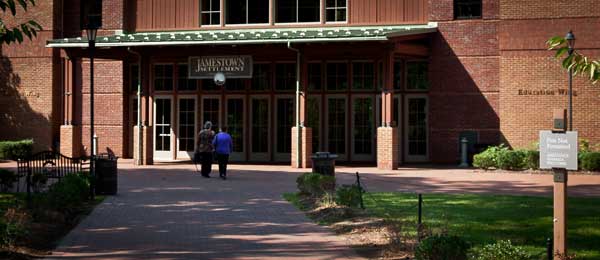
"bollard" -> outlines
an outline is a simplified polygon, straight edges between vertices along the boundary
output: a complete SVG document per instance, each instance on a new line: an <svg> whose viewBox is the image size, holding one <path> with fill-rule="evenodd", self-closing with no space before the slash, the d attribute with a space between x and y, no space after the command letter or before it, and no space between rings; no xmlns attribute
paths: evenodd
<svg viewBox="0 0 600 260"><path fill-rule="evenodd" d="M467 146L468 142L467 138L463 137L460 142L461 142L461 165L460 163L459 167L469 167L468 162Z"/></svg>
<svg viewBox="0 0 600 260"><path fill-rule="evenodd" d="M98 155L98 136L95 134L94 133L93 140L94 142L92 146L93 148L92 150L93 154L91 155Z"/></svg>
<svg viewBox="0 0 600 260"><path fill-rule="evenodd" d="M418 225L421 226L422 222L422 194L418 194Z"/></svg>

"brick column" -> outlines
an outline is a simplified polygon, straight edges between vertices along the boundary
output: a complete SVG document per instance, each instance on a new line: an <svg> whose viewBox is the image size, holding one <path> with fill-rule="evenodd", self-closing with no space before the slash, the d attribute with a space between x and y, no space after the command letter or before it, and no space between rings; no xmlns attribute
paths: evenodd
<svg viewBox="0 0 600 260"><path fill-rule="evenodd" d="M301 146L302 149L301 154L301 165L298 165L298 162L296 160L296 155L298 151L297 146L297 128L293 126L291 130L292 131L291 140L292 144L291 149L291 164L292 168L312 168L312 162L310 157L312 154L312 128L307 127L303 127L301 130L302 137Z"/></svg>
<svg viewBox="0 0 600 260"><path fill-rule="evenodd" d="M153 157L152 136L153 138L152 132L152 128L147 126L143 126L142 135L142 160L140 165L153 165ZM138 127L134 125L133 129L134 133L133 134L134 139L133 142L134 164L137 164L139 156L139 151Z"/></svg>
<svg viewBox="0 0 600 260"><path fill-rule="evenodd" d="M378 169L389 170L394 170L398 168L399 160L399 152L398 127L379 127L377 130L377 165Z"/></svg>
<svg viewBox="0 0 600 260"><path fill-rule="evenodd" d="M60 153L66 156L75 158L81 156L82 147L81 140L82 136L81 135L81 126L71 125L61 125L60 130Z"/></svg>

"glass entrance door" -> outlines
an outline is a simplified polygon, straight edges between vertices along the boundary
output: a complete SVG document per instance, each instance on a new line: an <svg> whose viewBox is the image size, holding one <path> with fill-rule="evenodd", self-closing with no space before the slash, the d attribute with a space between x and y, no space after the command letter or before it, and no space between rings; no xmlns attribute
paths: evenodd
<svg viewBox="0 0 600 260"><path fill-rule="evenodd" d="M218 132L220 124L220 98L218 97L206 96L202 98L201 125L202 129L207 121L211 122L213 127L213 131Z"/></svg>
<svg viewBox="0 0 600 260"><path fill-rule="evenodd" d="M154 149L154 160L173 160L173 154L172 150L173 146L171 142L172 130L172 101L170 97L155 97L154 102Z"/></svg>
<svg viewBox="0 0 600 260"><path fill-rule="evenodd" d="M375 127L374 114L375 114L373 97L363 96L356 97L353 97L352 108L352 159L356 161L372 161L375 157L375 151L374 137Z"/></svg>
<svg viewBox="0 0 600 260"><path fill-rule="evenodd" d="M195 148L195 142L197 134L196 119L196 101L195 97L180 97L178 104L178 124L177 139L178 143L177 152L178 150L177 157L179 159L192 159Z"/></svg>
<svg viewBox="0 0 600 260"><path fill-rule="evenodd" d="M245 105L243 97L228 97L226 105L226 124L228 127L228 133L232 136L233 144L233 150L230 156L230 161L241 161L245 160L245 137L244 139L245 133L244 129L245 119L244 117L245 113L244 105Z"/></svg>
<svg viewBox="0 0 600 260"><path fill-rule="evenodd" d="M423 95L411 95L406 97L405 120L406 120L405 143L405 157L408 162L415 162L424 161L428 160L428 125L427 121L428 107L427 97Z"/></svg>
<svg viewBox="0 0 600 260"><path fill-rule="evenodd" d="M270 122L269 117L270 113L269 102L269 97L252 97L250 101L250 132L251 138L249 159L252 161L269 161L270 133Z"/></svg>
<svg viewBox="0 0 600 260"><path fill-rule="evenodd" d="M291 160L291 142L296 141L291 139L291 130L294 125L295 119L295 103L293 97L276 97L276 123L275 134L276 138L275 147L275 161L283 162Z"/></svg>
<svg viewBox="0 0 600 260"><path fill-rule="evenodd" d="M327 123L326 127L327 131L327 138L326 145L327 151L333 154L337 154L339 160L347 160L347 148L346 144L347 126L346 115L347 106L345 97L327 97L327 111L326 115Z"/></svg>

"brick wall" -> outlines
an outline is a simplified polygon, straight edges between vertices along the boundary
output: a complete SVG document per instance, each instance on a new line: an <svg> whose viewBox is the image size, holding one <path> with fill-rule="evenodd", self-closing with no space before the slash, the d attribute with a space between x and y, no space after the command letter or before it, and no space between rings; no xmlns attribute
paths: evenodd
<svg viewBox="0 0 600 260"><path fill-rule="evenodd" d="M502 1L501 7L502 21L498 31L500 46L500 124L504 141L514 147L527 147L538 140L538 131L550 129L552 125L552 109L567 109L568 97L565 93L568 88L568 72L560 66L560 61L553 57L554 52L547 50L545 43L552 36L563 36L571 29L576 36L576 49L594 59L600 59L600 26L600 2L595 0L553 1L513 1ZM600 118L597 113L600 109L600 87L592 85L583 77L575 77L573 88L576 94L573 100L573 129L579 131L579 138L589 139L592 143L600 143ZM542 90L545 95L539 95Z"/></svg>
<svg viewBox="0 0 600 260"><path fill-rule="evenodd" d="M94 128L99 140L99 152L105 152L106 147L111 148L118 156L122 157L126 153L125 148L125 135L128 134L125 130L124 112L123 62L119 61L99 60L94 60L94 67ZM82 102L78 104L83 104L81 117L83 144L85 147L89 147L90 139L90 131L89 127L90 121L89 95L90 91L89 66L89 60L84 59L82 63Z"/></svg>
<svg viewBox="0 0 600 260"><path fill-rule="evenodd" d="M56 24L53 13L56 5L61 5L61 1L37 1L36 7L30 7L29 12L24 12L19 7L16 19L9 15L4 15L3 20L9 27L32 19L38 22L44 29L32 41L26 38L22 44L14 43L8 46L2 46L0 50L0 105L0 126L0 140L15 140L27 138L33 138L35 143L34 149L38 151L52 148L58 140L60 119L60 92L55 83L60 80L57 75L58 52L44 48L46 41L58 33L60 28Z"/></svg>
<svg viewBox="0 0 600 260"><path fill-rule="evenodd" d="M483 0L483 18L471 20L453 20L453 0L430 0L430 20L438 22L439 33L432 38L432 54L430 58L429 124L430 132L429 137L430 157L431 162L451 163L459 161L458 138L462 131L475 131L478 135L478 143L497 143L499 138L499 93L500 85L498 72L500 64L498 45L499 9L499 0Z"/></svg>

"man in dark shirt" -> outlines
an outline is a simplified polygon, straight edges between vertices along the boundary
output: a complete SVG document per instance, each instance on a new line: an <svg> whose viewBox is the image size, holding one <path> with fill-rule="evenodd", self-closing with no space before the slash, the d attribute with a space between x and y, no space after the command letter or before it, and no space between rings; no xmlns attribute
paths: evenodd
<svg viewBox="0 0 600 260"><path fill-rule="evenodd" d="M233 147L232 141L232 137L226 132L227 128L226 126L222 126L219 133L215 136L212 144L215 148L217 159L219 165L219 169L220 177L225 180L226 176L227 167L229 156L232 151Z"/></svg>

